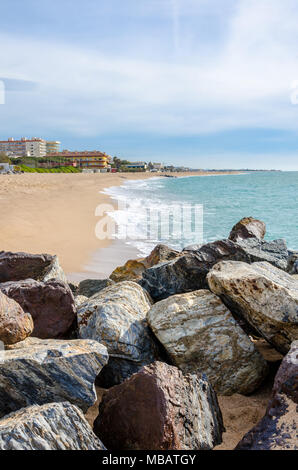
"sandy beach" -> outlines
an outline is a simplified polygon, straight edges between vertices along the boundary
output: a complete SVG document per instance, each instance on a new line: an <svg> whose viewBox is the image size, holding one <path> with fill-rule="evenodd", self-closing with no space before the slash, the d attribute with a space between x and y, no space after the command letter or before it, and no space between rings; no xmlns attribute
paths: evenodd
<svg viewBox="0 0 298 470"><path fill-rule="evenodd" d="M106 187L121 185L128 179L144 179L161 176L157 173L129 173L103 174L38 174L0 175L0 216L1 220L0 241L1 250L17 252L22 251L32 253L46 253L58 255L61 264L66 274L86 272L85 266L94 263L94 255L110 244L112 240L99 240L95 234L95 227L100 218L95 216L96 207L100 204L113 204L112 200L102 192ZM125 253L115 252L109 249L109 257L117 256L121 260L127 260L129 256L125 258ZM104 266L104 273L108 272L108 264L105 255ZM208 174L199 172L185 174L186 176ZM117 260L113 263L111 259L111 266L115 265ZM185 176L181 173L176 174L172 175Z"/></svg>

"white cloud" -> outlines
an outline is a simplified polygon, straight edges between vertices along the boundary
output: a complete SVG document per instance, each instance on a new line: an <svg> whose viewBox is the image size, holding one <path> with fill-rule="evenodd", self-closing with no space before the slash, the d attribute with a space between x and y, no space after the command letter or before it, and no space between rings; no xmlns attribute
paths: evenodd
<svg viewBox="0 0 298 470"><path fill-rule="evenodd" d="M297 38L298 8L293 0L240 0L236 12L230 19L227 33L223 42L214 44L214 53L208 57L193 55L194 61L169 62L156 50L156 61L131 58L128 50L127 56L108 55L101 51L76 48L70 45L0 34L0 42L3 46L0 51L1 76L38 82L39 93L18 94L0 109L0 122L3 133L9 125L9 121L25 107L30 110L27 117L32 126L44 126L48 128L63 127L66 132L82 135L94 135L107 132L139 131L173 134L195 134L240 128L253 127L296 129L298 109L290 103L290 87L293 80L298 79L297 53L295 49ZM178 0L171 0L174 42L176 48L182 48L180 15L193 14L194 3L188 0L185 4ZM207 8L205 1L200 1L199 8Z"/></svg>

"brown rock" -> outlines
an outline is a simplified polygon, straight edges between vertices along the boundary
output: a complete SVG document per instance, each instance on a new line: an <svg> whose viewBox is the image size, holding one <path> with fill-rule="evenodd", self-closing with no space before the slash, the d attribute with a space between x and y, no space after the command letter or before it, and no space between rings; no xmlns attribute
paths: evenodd
<svg viewBox="0 0 298 470"><path fill-rule="evenodd" d="M168 247L168 246L162 244L158 244L153 250L146 258L141 258L134 260L130 260L125 263L125 265L116 268L113 272L110 277L113 281L117 282L121 282L127 280L135 281L141 279L144 271L148 268L165 261L169 261L176 258L180 256L179 252Z"/></svg>
<svg viewBox="0 0 298 470"><path fill-rule="evenodd" d="M266 227L265 223L252 217L247 217L240 220L232 229L229 236L229 239L235 242L237 242L248 238L252 238L263 239L265 235L266 231Z"/></svg>
<svg viewBox="0 0 298 470"><path fill-rule="evenodd" d="M20 304L23 310L30 313L34 321L34 330L32 335L41 339L62 338L68 333L76 318L76 311L74 297L68 285L60 281L54 281L40 282L30 279L16 282L9 282L0 284L0 290L6 295Z"/></svg>
<svg viewBox="0 0 298 470"><path fill-rule="evenodd" d="M222 418L215 393L205 378L189 374L185 375L177 368L160 362L156 362L143 368L123 383L112 388L104 394L99 410L99 415L94 424L94 431L109 450L208 450L220 443L223 430Z"/></svg>
<svg viewBox="0 0 298 470"><path fill-rule="evenodd" d="M290 350L283 360L275 378L272 395L267 407L266 414L259 423L246 434L237 446L235 450L298 450L297 419L298 395L298 341L294 341Z"/></svg>
<svg viewBox="0 0 298 470"><path fill-rule="evenodd" d="M0 253L0 282L16 281L23 280L28 278L37 280L44 281L54 278L66 282L66 278L59 264L57 256L53 256L48 254L31 254L19 252L20 253L14 253L2 251Z"/></svg>
<svg viewBox="0 0 298 470"><path fill-rule="evenodd" d="M25 313L20 305L12 299L8 298L7 296L0 292L0 340L5 344L14 344L25 339L32 333L33 329L33 321L31 316L29 313Z"/></svg>

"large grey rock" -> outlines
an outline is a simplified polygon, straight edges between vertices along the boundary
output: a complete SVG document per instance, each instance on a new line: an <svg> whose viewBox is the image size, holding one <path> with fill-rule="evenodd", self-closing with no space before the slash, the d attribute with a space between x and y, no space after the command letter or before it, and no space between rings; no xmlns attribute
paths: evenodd
<svg viewBox="0 0 298 470"><path fill-rule="evenodd" d="M229 239L236 242L250 238L263 239L266 233L266 227L265 223L259 220L252 217L246 217L242 219L236 224L235 224L230 233Z"/></svg>
<svg viewBox="0 0 298 470"><path fill-rule="evenodd" d="M275 378L272 395L267 407L266 414L258 424L244 436L236 448L238 450L298 450L297 418L298 400L298 341L292 343L290 351L284 358Z"/></svg>
<svg viewBox="0 0 298 470"><path fill-rule="evenodd" d="M293 277L265 262L249 264L239 262L225 261L217 264L210 272L207 277L211 291L220 296L229 307L237 316L241 317L280 352L286 355L292 342L298 338L298 282Z"/></svg>
<svg viewBox="0 0 298 470"><path fill-rule="evenodd" d="M205 377L190 374L184 375L177 368L161 362L157 362L143 368L137 373L120 385L113 387L105 393L99 408L99 415L95 422L94 427L95 432L110 450L209 450L222 441L223 424L221 414L216 395L209 384Z"/></svg>
<svg viewBox="0 0 298 470"><path fill-rule="evenodd" d="M289 274L296 275L298 274L298 252L296 251L289 251L289 255L288 262L287 270Z"/></svg>
<svg viewBox="0 0 298 470"><path fill-rule="evenodd" d="M0 450L106 450L103 445L93 432L81 411L76 407L67 402L62 403L51 403L40 406L36 405L19 410L6 416L0 420Z"/></svg>
<svg viewBox="0 0 298 470"><path fill-rule="evenodd" d="M125 281L106 288L81 305L78 310L79 337L93 339L98 341L106 346L110 357L109 363L104 369L100 377L102 386L109 386L119 383L146 364L154 361L156 354L155 346L146 321L146 315L151 305L148 294L136 283L129 281Z"/></svg>
<svg viewBox="0 0 298 470"><path fill-rule="evenodd" d="M96 393L94 383L96 377L108 360L108 356L106 348L98 342L90 340L75 340L71 341L55 340L42 340L35 338L27 338L26 340L10 347L5 351L0 351L0 416L33 404L68 401L78 406L85 411L96 402Z"/></svg>
<svg viewBox="0 0 298 470"><path fill-rule="evenodd" d="M14 300L9 298L4 294L0 290L0 341L6 344L13 344L23 340L29 336L32 333L34 325L33 324L33 320L31 316L28 312L24 312L21 306Z"/></svg>
<svg viewBox="0 0 298 470"><path fill-rule="evenodd" d="M48 254L39 254L35 255L21 252L16 253L1 251L0 254L0 282L17 281L30 278L35 280L46 281L54 278L66 282L66 277L59 263L57 256L53 256Z"/></svg>
<svg viewBox="0 0 298 470"><path fill-rule="evenodd" d="M176 295L161 301L152 306L147 315L148 322L156 336L165 348L174 364L184 371L189 373L200 372L205 373L216 392L225 395L236 393L247 394L253 392L260 384L266 375L267 369L266 362L245 333L237 323L230 312L218 297L206 290L199 290L191 293Z"/></svg>
<svg viewBox="0 0 298 470"><path fill-rule="evenodd" d="M7 282L0 284L0 291L20 304L23 310L30 313L34 322L34 328L32 336L44 339L55 338L66 338L69 332L76 319L76 308L74 298L69 286L61 281L51 280L43 282L27 279L27 280Z"/></svg>
<svg viewBox="0 0 298 470"><path fill-rule="evenodd" d="M267 261L279 268L286 270L288 261L288 254L286 243L282 240L277 240L269 242L252 238L236 243L231 240L224 240L218 241L204 245L197 251L186 251L185 254L172 261L159 264L145 270L139 284L146 289L154 300L162 300L172 295L207 288L206 276L211 268L218 262L222 260L228 260L243 261L248 263L252 263L258 261Z"/></svg>
<svg viewBox="0 0 298 470"><path fill-rule="evenodd" d="M77 289L76 294L77 295L84 296L89 298L103 289L109 286L115 284L113 283L115 282L108 278L106 279L87 279L80 282Z"/></svg>

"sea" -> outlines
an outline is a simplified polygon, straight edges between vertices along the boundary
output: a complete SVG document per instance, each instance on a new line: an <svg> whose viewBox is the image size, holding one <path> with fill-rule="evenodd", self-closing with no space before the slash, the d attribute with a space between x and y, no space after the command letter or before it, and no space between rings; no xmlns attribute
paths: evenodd
<svg viewBox="0 0 298 470"><path fill-rule="evenodd" d="M177 177L179 178L155 177L144 180L127 180L122 186L106 188L105 192L118 203L119 208L109 213L115 224L114 238L119 239L138 250L140 256L146 256L157 243L164 243L179 250L189 245L205 243L228 237L231 229L241 218L251 216L260 219L266 223L267 231L265 239L270 240L281 238L286 239L289 249L298 250L298 172L273 172L253 172L238 174L227 174ZM182 229L188 225L187 231Z"/></svg>

